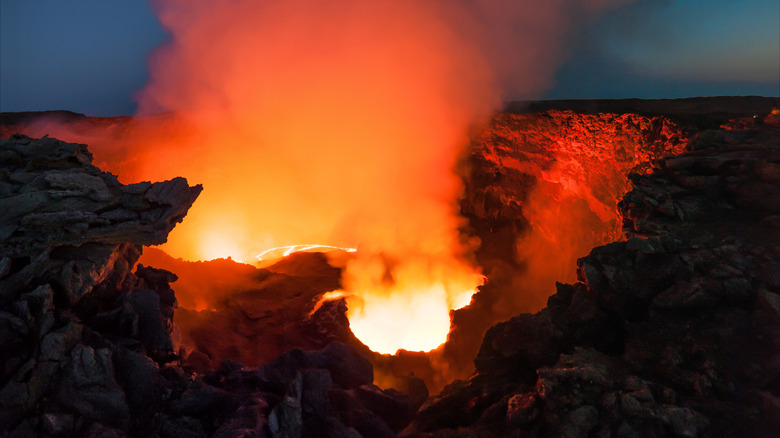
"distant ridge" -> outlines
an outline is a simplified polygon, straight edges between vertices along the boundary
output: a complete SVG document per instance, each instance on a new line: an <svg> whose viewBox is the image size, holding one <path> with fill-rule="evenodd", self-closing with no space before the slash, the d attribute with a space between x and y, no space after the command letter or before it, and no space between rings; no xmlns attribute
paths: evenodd
<svg viewBox="0 0 780 438"><path fill-rule="evenodd" d="M530 113L554 110L568 110L585 114L608 113L634 113L645 116L665 116L695 125L700 128L716 128L730 119L757 116L762 118L768 114L773 107L780 107L780 97L746 96L718 96L716 97L701 97L670 99L641 99L637 98L617 99L549 100L539 101L513 101L505 104L504 111L512 113Z"/></svg>
<svg viewBox="0 0 780 438"><path fill-rule="evenodd" d="M615 99L579 99L561 100L515 101L506 102L502 111L512 113L532 113L553 110L568 110L584 114L611 113L634 113L645 116L667 116L681 122L694 125L701 129L713 129L731 119L756 116L762 118L768 114L773 107L780 107L780 97L750 96L718 96L666 99L641 99L637 98ZM102 117L94 117L66 110L47 111L0 112L0 127L19 126L27 124L44 117L50 120L65 123L88 120L92 123L113 123L133 120L134 116Z"/></svg>

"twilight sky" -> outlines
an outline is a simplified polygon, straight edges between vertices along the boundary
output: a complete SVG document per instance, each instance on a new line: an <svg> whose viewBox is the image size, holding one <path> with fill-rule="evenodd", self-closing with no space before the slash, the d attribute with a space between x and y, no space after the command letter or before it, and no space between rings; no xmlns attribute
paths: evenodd
<svg viewBox="0 0 780 438"><path fill-rule="evenodd" d="M780 96L780 2L776 0L636 0L608 13L599 20L584 27L568 46L551 88L534 96L504 96L507 101L513 98L581 99L598 98L666 98L723 95L751 95ZM147 82L147 56L167 38L147 0L82 0L71 2L56 0L0 0L0 111L23 111L65 109L96 116L131 115L137 108L132 95Z"/></svg>

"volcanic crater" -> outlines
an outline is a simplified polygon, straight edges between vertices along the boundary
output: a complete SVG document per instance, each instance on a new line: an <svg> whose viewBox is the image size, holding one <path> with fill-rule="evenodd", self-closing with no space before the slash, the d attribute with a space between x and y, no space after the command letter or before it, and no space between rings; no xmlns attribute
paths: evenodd
<svg viewBox="0 0 780 438"><path fill-rule="evenodd" d="M423 351L400 350L384 355L352 332L350 308L358 305L342 276L362 247L291 253L270 262L221 258L205 261L176 258L157 248L209 187L191 186L182 177L159 183L120 183L124 169L134 170L132 148L114 146L152 132L162 138L180 136L174 115L151 118L95 118L67 112L0 114L0 330L0 428L3 436L243 436L247 437L376 436L773 437L780 433L780 128L777 98L732 97L662 100L517 102L472 131L469 145L457 168L463 187L458 206L460 247L484 280L467 303L451 304L446 342ZM388 315L396 331L410 323L402 313ZM387 283L401 281L386 267ZM388 254L381 266L396 263Z"/></svg>

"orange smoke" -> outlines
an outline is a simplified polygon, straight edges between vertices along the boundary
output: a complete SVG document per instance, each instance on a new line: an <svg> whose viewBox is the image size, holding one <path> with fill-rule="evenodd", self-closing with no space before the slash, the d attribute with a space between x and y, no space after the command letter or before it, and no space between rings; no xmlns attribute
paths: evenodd
<svg viewBox="0 0 780 438"><path fill-rule="evenodd" d="M174 257L197 260L225 257L247 261L268 248L311 243L358 250L346 263L342 283L349 293L350 319L354 331L377 350L391 352L398 348L428 350L444 342L449 328L449 310L464 305L483 278L468 258L475 244L461 241L458 230L462 223L456 204L463 186L454 169L467 139L467 129L499 105L498 89L516 91L514 98L530 98L548 85L577 17L621 0L560 0L549 2L471 1L253 1L157 0L154 7L172 39L150 59L150 83L137 95L140 115L126 131L103 127L111 141L69 137L93 145L97 164L118 173L124 182L167 179L181 175L206 187L184 222L172 232L163 249Z"/></svg>
<svg viewBox="0 0 780 438"><path fill-rule="evenodd" d="M164 250L177 258L204 259L229 256L244 261L268 248L305 243L358 249L345 266L343 284L349 293L350 317L355 333L365 339L399 331L376 327L384 313L397 326L417 327L415 333L392 341L367 341L383 351L394 352L396 348L431 349L444 342L449 328L449 309L463 302L481 282L480 272L463 258L471 249L460 241L458 230L461 223L455 203L463 188L454 170L470 123L487 114L497 101L486 65L475 48L452 27L442 21L445 12L426 2L230 2L228 6L212 2L158 1L159 18L172 35L172 41L156 53L151 62L151 83L138 95L141 114L172 110L194 135L185 150L161 144L159 149L178 151L144 163L141 179L159 179L183 174L204 184L205 191L184 222L176 228Z"/></svg>

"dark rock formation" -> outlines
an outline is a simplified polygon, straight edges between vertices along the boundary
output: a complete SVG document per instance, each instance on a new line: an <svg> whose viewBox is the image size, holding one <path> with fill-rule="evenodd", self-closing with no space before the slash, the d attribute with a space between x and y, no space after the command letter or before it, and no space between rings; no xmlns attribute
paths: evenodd
<svg viewBox="0 0 780 438"><path fill-rule="evenodd" d="M131 423L130 410L115 371L119 345L150 356L162 364L171 358L174 348L170 337L175 299L170 289L159 287L175 278L172 273L139 267L135 274L130 272L144 245L165 243L169 231L182 219L201 191L200 186L190 188L182 177L164 183L121 185L114 176L91 166L91 156L85 145L71 144L48 138L38 140L15 135L0 145L0 318L0 339L4 349L0 361L0 424L9 435L65 434L78 430L127 430Z"/></svg>
<svg viewBox="0 0 780 438"><path fill-rule="evenodd" d="M320 351L294 349L282 355L274 349L276 360L254 370L234 362L225 362L207 374L192 373L192 366L182 362L172 321L177 300L169 284L178 278L172 272L140 265L131 273L144 245L163 244L174 225L182 219L202 189L189 186L181 177L164 183L121 185L114 176L93 167L86 146L54 140L14 136L0 144L0 331L0 437L50 436L119 437L127 436L206 437L393 436L409 422L411 411L407 396L373 386L372 364L352 347L325 338ZM320 307L322 318L312 317L308 331L312 337L333 332L333 315L345 317L335 302Z"/></svg>
<svg viewBox="0 0 780 438"><path fill-rule="evenodd" d="M632 174L633 189L619 203L628 240L598 247L579 261L579 282L573 285L560 284L542 312L521 315L488 330L475 363L479 374L468 381L457 381L424 405L405 434L412 436L483 436L650 437L737 436L774 437L780 433L780 234L780 130L760 127L749 131L704 131L689 142L690 153L657 161L651 175Z"/></svg>
<svg viewBox="0 0 780 438"><path fill-rule="evenodd" d="M340 270L329 266L323 253L304 253L292 254L277 264L261 269L224 259L202 262L191 262L173 259L162 251L150 247L140 260L176 272L180 279L175 286L182 305L176 310L175 323L181 334L183 355L187 365L200 372L214 371L224 360L235 361L251 367L266 364L285 352L295 348L314 350L323 348L333 341L347 343L359 349L365 354L371 354L370 350L358 340L350 330L344 299L324 300L323 294L340 288Z"/></svg>

